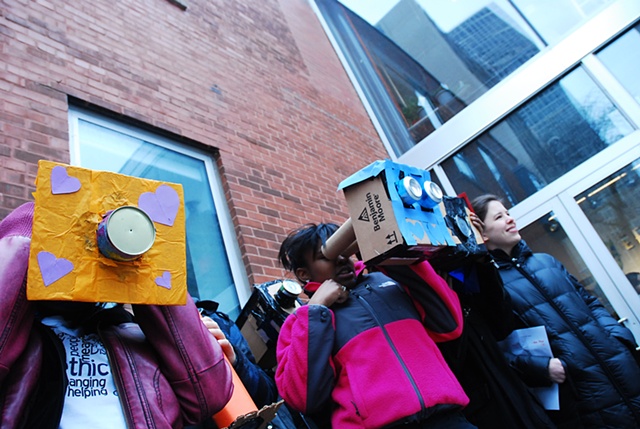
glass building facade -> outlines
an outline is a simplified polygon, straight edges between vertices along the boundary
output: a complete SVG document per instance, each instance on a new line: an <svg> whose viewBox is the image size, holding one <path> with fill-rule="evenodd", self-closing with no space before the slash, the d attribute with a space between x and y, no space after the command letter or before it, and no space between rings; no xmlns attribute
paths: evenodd
<svg viewBox="0 0 640 429"><path fill-rule="evenodd" d="M430 170L449 195L464 193L471 199L485 193L496 194L508 202L525 239L534 250L553 254L640 339L640 286L635 284L640 272L640 213L639 209L640 109L640 3L636 0L494 0L315 0L316 11L375 125L391 159Z"/></svg>

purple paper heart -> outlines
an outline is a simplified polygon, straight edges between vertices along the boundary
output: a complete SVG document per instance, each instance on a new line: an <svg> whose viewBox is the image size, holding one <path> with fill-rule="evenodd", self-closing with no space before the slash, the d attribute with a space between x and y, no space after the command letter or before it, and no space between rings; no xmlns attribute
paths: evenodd
<svg viewBox="0 0 640 429"><path fill-rule="evenodd" d="M171 187L167 185L160 185L155 192L147 192L140 195L138 202L138 207L144 211L155 222L166 225L172 226L175 220L180 204L180 199L178 193Z"/></svg>
<svg viewBox="0 0 640 429"><path fill-rule="evenodd" d="M40 270L45 286L48 286L66 275L72 271L74 267L72 262L63 258L56 258L54 254L44 251L38 252L37 258Z"/></svg>
<svg viewBox="0 0 640 429"><path fill-rule="evenodd" d="M163 287L167 289L171 289L171 273L167 271L164 271L161 277L156 277L155 282L158 286Z"/></svg>
<svg viewBox="0 0 640 429"><path fill-rule="evenodd" d="M52 194L67 194L77 192L81 187L80 181L76 178L68 175L66 168L62 166L55 166L51 172L51 184Z"/></svg>

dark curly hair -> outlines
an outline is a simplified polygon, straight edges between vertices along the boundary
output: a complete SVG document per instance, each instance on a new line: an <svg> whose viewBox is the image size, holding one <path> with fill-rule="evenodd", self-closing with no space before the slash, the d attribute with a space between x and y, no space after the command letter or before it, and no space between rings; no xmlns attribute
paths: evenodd
<svg viewBox="0 0 640 429"><path fill-rule="evenodd" d="M309 251L314 252L318 249L319 245L324 245L327 239L338 229L338 225L333 223L321 223L317 224L309 223L291 232L281 244L278 256L280 262L285 269L294 273L297 269L306 267L305 256Z"/></svg>

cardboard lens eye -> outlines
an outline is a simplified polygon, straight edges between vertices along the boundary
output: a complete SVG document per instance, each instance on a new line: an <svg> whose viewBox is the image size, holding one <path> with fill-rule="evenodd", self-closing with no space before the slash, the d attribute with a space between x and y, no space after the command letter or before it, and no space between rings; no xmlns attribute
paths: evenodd
<svg viewBox="0 0 640 429"><path fill-rule="evenodd" d="M419 201L422 198L423 192L419 182L415 178L408 176L403 177L397 184L398 195L405 204L412 205Z"/></svg>
<svg viewBox="0 0 640 429"><path fill-rule="evenodd" d="M138 259L151 248L155 240L156 231L152 221L144 211L136 207L130 206L123 206L107 213L99 224L97 232L97 243L101 254L108 258L118 261L132 261Z"/></svg>
<svg viewBox="0 0 640 429"><path fill-rule="evenodd" d="M436 183L429 181L425 181L423 185L424 189L424 193L421 202L421 206L428 208L432 208L438 205L442 201L443 197L443 193L440 187Z"/></svg>

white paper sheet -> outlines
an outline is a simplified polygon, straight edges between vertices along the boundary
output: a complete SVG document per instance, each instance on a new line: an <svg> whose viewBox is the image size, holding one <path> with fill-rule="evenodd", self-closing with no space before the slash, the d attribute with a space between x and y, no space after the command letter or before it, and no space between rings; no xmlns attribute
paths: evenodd
<svg viewBox="0 0 640 429"><path fill-rule="evenodd" d="M516 355L546 356L553 357L544 325L513 331L507 338L499 343L503 351L508 351ZM547 410L559 410L559 392L557 383L553 383L551 387L530 388Z"/></svg>

